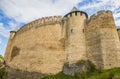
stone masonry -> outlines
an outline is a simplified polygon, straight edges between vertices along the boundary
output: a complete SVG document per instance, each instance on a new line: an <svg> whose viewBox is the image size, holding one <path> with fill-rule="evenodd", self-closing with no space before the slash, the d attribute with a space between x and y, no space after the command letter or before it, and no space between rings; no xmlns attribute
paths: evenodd
<svg viewBox="0 0 120 79"><path fill-rule="evenodd" d="M55 74L61 71L65 62L69 63L69 65L76 62L80 60L89 60L96 65L96 68L105 69L107 69L115 67L120 67L120 41L119 43L120 35L120 29L117 29L114 20L113 16L111 11L100 11L93 15L88 18L88 16L86 12L80 11L76 8L74 7L71 12L70 12L63 17L59 16L54 16L41 18L25 25L22 27L17 31L12 31L10 32L10 36L6 50L5 57L5 61L7 65L13 69L17 69L30 72L34 72L44 74L50 75L51 74Z"/></svg>

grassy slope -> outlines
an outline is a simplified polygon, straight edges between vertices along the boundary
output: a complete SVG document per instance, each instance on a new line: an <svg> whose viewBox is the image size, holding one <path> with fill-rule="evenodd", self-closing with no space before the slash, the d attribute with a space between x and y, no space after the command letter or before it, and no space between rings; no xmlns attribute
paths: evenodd
<svg viewBox="0 0 120 79"><path fill-rule="evenodd" d="M112 68L114 69L104 70L97 70L93 72L89 73L85 73L85 71L82 75L78 74L75 76L74 77L63 74L62 72L55 75L49 76L41 79L120 79L120 68Z"/></svg>

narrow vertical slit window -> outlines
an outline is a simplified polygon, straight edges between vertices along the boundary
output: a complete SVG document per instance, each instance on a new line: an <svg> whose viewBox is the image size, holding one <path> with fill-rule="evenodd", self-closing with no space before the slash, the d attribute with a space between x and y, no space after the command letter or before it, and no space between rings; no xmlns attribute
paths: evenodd
<svg viewBox="0 0 120 79"><path fill-rule="evenodd" d="M70 13L70 16L72 16L72 13Z"/></svg>
<svg viewBox="0 0 120 79"><path fill-rule="evenodd" d="M73 33L73 29L71 29L71 33Z"/></svg>
<svg viewBox="0 0 120 79"><path fill-rule="evenodd" d="M82 17L82 12L80 14Z"/></svg>
<svg viewBox="0 0 120 79"><path fill-rule="evenodd" d="M84 30L83 28L83 32L84 34Z"/></svg>
<svg viewBox="0 0 120 79"><path fill-rule="evenodd" d="M76 17L77 16L77 12L75 12Z"/></svg>

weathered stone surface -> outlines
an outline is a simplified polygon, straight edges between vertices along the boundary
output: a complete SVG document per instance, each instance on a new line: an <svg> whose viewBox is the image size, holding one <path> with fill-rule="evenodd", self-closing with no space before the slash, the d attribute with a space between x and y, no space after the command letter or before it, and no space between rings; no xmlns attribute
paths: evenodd
<svg viewBox="0 0 120 79"><path fill-rule="evenodd" d="M115 26L114 20L112 14L112 12L108 11L100 11L95 15L91 16L91 17L86 26L86 37L87 53L88 53L87 58L93 62L95 64L97 68L102 68L106 69L114 67L119 67L120 65L120 64L118 64L120 60L119 61L120 46L118 34Z"/></svg>
<svg viewBox="0 0 120 79"><path fill-rule="evenodd" d="M34 71L46 73L56 73L60 72L65 61L65 54L64 50L65 50L64 44L59 40L63 39L61 37L61 28L60 24L56 24L54 25L48 25L43 27L35 28L32 29L20 34L16 34L13 40L12 45L10 59L8 60L10 60L8 64L13 67L14 67L22 69L29 71ZM15 48L16 49L17 47L17 52L16 52ZM24 63L26 64L21 64ZM16 54L17 53L19 54Z"/></svg>
<svg viewBox="0 0 120 79"><path fill-rule="evenodd" d="M82 75L83 72L87 72L85 73L90 72L95 70L95 68L94 64L87 60L80 60L80 61L73 63L69 64L71 63L65 63L64 67L63 68L63 73L69 75L75 76L77 73L81 73Z"/></svg>
<svg viewBox="0 0 120 79"><path fill-rule="evenodd" d="M24 71L25 70L15 69L10 67L6 67L6 71L8 74L7 74L7 79L23 79L26 78L26 79L39 79L45 77L45 76L49 76L47 74L41 74L40 72L39 73L38 72L29 72L29 71ZM50 74L49 75L50 75Z"/></svg>
<svg viewBox="0 0 120 79"><path fill-rule="evenodd" d="M89 20L86 13L81 11L74 11L69 13L62 18L61 16L47 17L39 19L27 24L21 28L17 31L12 31L10 35L10 36L6 50L5 57L6 64L11 68L19 69L24 71L33 72L37 72L43 74L55 74L61 71L63 67L64 63L68 62L69 64L74 63L80 60L89 60L96 65L96 68L101 68L106 69L120 66L120 44L119 40L120 36L119 30L116 29L112 13L111 11L100 11L97 13L91 16Z"/></svg>
<svg viewBox="0 0 120 79"><path fill-rule="evenodd" d="M69 16L63 18L66 18L66 21L64 23L64 27L67 27L65 28L64 28L66 32L65 36L63 36L67 39L65 40L66 42L66 48L65 52L68 54L67 59L68 62L74 62L78 61L82 59L86 59L85 54L86 54L86 50L85 35L84 30L85 24L85 20L87 19L85 14L82 14L79 12L76 13L74 12L67 15Z"/></svg>

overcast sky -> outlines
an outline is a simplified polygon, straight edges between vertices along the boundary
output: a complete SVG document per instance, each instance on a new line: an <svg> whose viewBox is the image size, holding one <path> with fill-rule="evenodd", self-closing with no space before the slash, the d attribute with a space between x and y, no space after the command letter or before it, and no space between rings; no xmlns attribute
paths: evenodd
<svg viewBox="0 0 120 79"><path fill-rule="evenodd" d="M120 26L120 0L0 0L0 54L4 55L7 43L9 36L9 31L14 30L21 27L25 24L39 18L47 16L61 15L63 16L71 10L73 6L75 6L80 10L85 11L89 16L95 13L100 10L111 10L113 12L114 18L116 25L116 26Z"/></svg>

